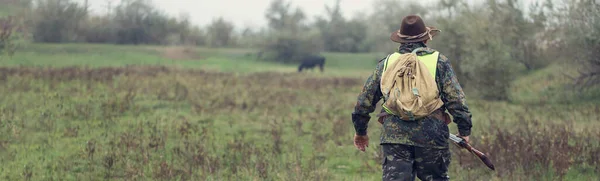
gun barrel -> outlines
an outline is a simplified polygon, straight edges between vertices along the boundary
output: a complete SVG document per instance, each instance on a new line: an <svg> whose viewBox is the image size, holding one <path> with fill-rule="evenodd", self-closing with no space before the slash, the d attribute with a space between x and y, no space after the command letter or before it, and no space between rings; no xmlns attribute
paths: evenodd
<svg viewBox="0 0 600 181"><path fill-rule="evenodd" d="M450 135L449 139L455 143L459 146L466 149L470 152L477 156L486 166L492 170L495 170L495 168L491 161L485 154L478 150L474 148L468 143L464 141L465 140L453 134L450 134Z"/></svg>

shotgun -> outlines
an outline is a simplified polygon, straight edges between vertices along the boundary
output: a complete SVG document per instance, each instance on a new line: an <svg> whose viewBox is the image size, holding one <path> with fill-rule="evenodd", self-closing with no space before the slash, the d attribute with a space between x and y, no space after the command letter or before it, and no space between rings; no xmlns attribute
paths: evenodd
<svg viewBox="0 0 600 181"><path fill-rule="evenodd" d="M458 146L467 150L479 158L486 166L492 170L496 170L492 162L491 161L485 154L478 150L474 148L468 143L463 139L455 135L450 133L449 135L450 135L449 139ZM445 112L437 111L432 114L436 119L442 120L447 124L451 123L450 115ZM378 116L378 122L382 124L384 123L384 119L385 117L391 115L386 112L382 111Z"/></svg>
<svg viewBox="0 0 600 181"><path fill-rule="evenodd" d="M463 139L451 133L449 139L454 143L460 147L465 149L472 153L480 159L486 166L492 170L495 170L495 168L491 161L485 154L478 150L474 148L468 143Z"/></svg>

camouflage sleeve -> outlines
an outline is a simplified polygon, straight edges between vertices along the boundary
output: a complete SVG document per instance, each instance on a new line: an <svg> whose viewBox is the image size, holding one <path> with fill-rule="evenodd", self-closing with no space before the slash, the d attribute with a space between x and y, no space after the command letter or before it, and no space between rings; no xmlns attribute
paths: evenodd
<svg viewBox="0 0 600 181"><path fill-rule="evenodd" d="M440 76L440 80L442 83L442 88L441 95L444 105L449 112L452 116L454 121L457 125L460 136L469 136L471 131L472 123L471 118L472 116L466 103L465 95L452 67L452 66L445 56L440 55L440 65L439 69Z"/></svg>
<svg viewBox="0 0 600 181"><path fill-rule="evenodd" d="M383 61L380 61L377 66L374 72L370 76L365 83L362 90L358 96L357 101L354 112L352 114L352 120L357 135L366 135L367 131L368 123L370 119L370 113L374 112L377 103L381 99L382 95L379 84L382 71L383 67Z"/></svg>

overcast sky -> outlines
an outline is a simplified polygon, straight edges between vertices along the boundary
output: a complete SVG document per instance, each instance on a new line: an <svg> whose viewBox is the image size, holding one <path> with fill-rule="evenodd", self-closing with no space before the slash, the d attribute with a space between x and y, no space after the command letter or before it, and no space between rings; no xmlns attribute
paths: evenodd
<svg viewBox="0 0 600 181"><path fill-rule="evenodd" d="M233 22L236 26L240 28L248 26L257 27L266 25L264 14L271 0L152 0L155 5L161 10L173 16L177 16L182 13L188 13L193 23L197 25L204 26L211 22L212 19L221 16L227 20ZM325 11L324 5L333 5L336 0L289 0L293 6L301 7L306 14L311 18L316 15L322 15ZM346 17L351 18L358 12L368 12L371 8L376 0L342 0L341 6L343 12ZM101 12L106 9L108 2L110 2L114 5L118 4L120 0L89 0L93 10L96 12ZM422 0L416 2L429 3L434 0ZM468 0L474 2L478 0ZM535 1L533 0L523 0L526 1Z"/></svg>

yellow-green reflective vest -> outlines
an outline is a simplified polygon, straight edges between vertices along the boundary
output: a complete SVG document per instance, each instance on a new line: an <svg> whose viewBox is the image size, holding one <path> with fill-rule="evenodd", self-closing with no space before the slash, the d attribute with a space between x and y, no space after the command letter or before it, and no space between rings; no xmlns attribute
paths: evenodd
<svg viewBox="0 0 600 181"><path fill-rule="evenodd" d="M417 55L417 59L422 62L423 62L434 79L435 79L436 75L437 68L437 64L439 53L438 51L433 52L433 53L420 56ZM382 78L385 71L387 68L388 64L393 63L396 61L401 54L397 52L393 52L395 53L388 55L388 56L385 60L383 69ZM384 106L383 105L383 109L390 114L392 114L393 113L389 110ZM414 50L413 49L412 53L416 53L417 51L421 49L422 48L418 48ZM384 101L386 101L387 96L384 96Z"/></svg>
<svg viewBox="0 0 600 181"><path fill-rule="evenodd" d="M421 56L417 56L419 60L425 64L434 79L435 79L436 75L437 67L437 62L439 54L439 52L435 51L434 53ZM384 63L384 66L383 71L385 72L386 68L387 70L387 65L396 61L401 54L397 52L393 52L395 53L388 55ZM421 49L422 48L418 48L412 51L414 53Z"/></svg>

